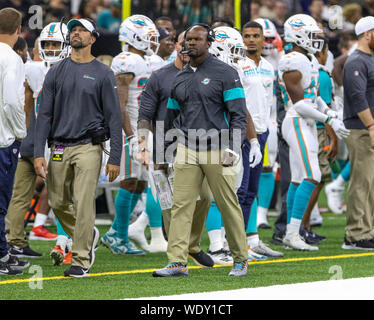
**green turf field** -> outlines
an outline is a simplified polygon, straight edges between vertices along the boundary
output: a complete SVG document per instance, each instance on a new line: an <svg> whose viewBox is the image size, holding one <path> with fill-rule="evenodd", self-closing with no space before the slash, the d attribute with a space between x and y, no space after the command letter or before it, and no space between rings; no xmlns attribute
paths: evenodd
<svg viewBox="0 0 374 320"><path fill-rule="evenodd" d="M244 278L233 278L228 276L231 267L221 267L206 269L195 266L191 259L189 274L188 278L153 278L150 273L155 269L165 266L167 262L165 254L149 254L137 257L119 256L111 254L108 249L101 245L96 252L96 259L89 278L77 279L63 277L63 272L69 267L65 266L53 267L49 258L49 252L55 241L32 241L31 246L35 250L43 253L44 257L36 259L30 259L31 267L25 270L24 275L15 277L5 276L0 277L0 299L117 299L178 294L185 293L234 289L323 280L339 277L344 279L357 277L374 276L374 253L341 249L344 234L345 220L345 215L337 216L327 213L324 217L323 227L314 229L319 233L328 237L320 246L320 250L315 252L308 252L286 251L283 259L270 259L264 262L250 263L248 275ZM260 238L267 243L272 234L271 230L260 230ZM206 250L208 246L207 233L203 240L202 248ZM108 230L109 226L98 226L101 234ZM325 199L321 196L321 204L325 204ZM273 224L275 217L268 220ZM54 227L50 227L50 231L56 231ZM277 251L280 247L272 246ZM42 279L39 283L36 278Z"/></svg>

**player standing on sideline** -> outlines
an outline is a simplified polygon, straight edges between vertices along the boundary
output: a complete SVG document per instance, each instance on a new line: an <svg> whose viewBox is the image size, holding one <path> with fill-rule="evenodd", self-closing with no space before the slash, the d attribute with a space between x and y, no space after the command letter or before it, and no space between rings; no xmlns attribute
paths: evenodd
<svg viewBox="0 0 374 320"><path fill-rule="evenodd" d="M270 120L270 114L273 103L274 70L271 64L265 59L261 55L264 38L262 27L259 23L253 21L247 23L243 26L242 37L247 48L246 55L246 59L240 61L241 77L246 96L247 109L253 120L257 136L257 139L250 141L246 140L242 149L244 170L242 183L237 192L238 197L243 213L247 236L247 240L249 248L256 253L266 257L282 257L283 253L274 251L265 245L259 238L257 227L257 196L264 158L258 165L250 166L250 160L249 156L254 145L259 145L263 158L265 146L269 133L268 125Z"/></svg>
<svg viewBox="0 0 374 320"><path fill-rule="evenodd" d="M141 15L133 15L124 20L121 25L119 33L119 40L125 42L125 50L114 58L111 67L115 74L117 83L122 116L122 121L123 137L125 144L121 160L120 187L115 200L116 214L112 225L108 232L103 235L101 242L115 254L138 255L144 255L145 251L137 249L135 245L129 240L128 231L131 215L136 205L147 185L148 177L148 172L146 167L133 158L137 149L137 139L136 135L140 96L148 79L152 72L151 68L145 57L156 53L152 47L158 48L158 38L159 34L155 25L148 17Z"/></svg>
<svg viewBox="0 0 374 320"><path fill-rule="evenodd" d="M288 190L287 201L287 231L282 243L292 248L299 250L318 250L318 247L310 246L301 239L299 232L301 222L311 194L321 179L321 173L318 161L318 138L315 120L331 125L338 136L345 137L350 133L344 126L341 120L337 119L337 114L327 107L326 103L318 96L318 82L319 64L313 54L322 50L323 40L316 38L321 31L313 18L303 14L291 16L285 23L285 41L293 44L293 51L282 57L279 63L279 75L282 86L286 89L287 101L285 105L287 113L282 125L282 134L289 146L290 152L291 183Z"/></svg>
<svg viewBox="0 0 374 320"><path fill-rule="evenodd" d="M268 19L258 18L253 21L260 23L263 29L264 39L261 55L273 66L274 72L273 101L271 108L268 127L269 131L269 135L265 146L264 157L264 162L259 184L257 214L257 227L267 229L271 228L267 220L267 215L274 192L275 186L275 179L273 170L278 153L278 143L277 106L276 89L278 78L278 65L280 57L283 54L282 41L273 23Z"/></svg>
<svg viewBox="0 0 374 320"><path fill-rule="evenodd" d="M23 61L17 53L12 49L17 40L21 30L22 14L18 11L12 8L5 8L0 11L0 275L15 275L23 273L23 269L29 266L29 262L20 261L18 258L8 254L5 225L5 218L12 195L14 179L19 151L22 139L26 137L27 132L26 127L26 117L24 108L25 96L25 90L24 86L25 78L25 73Z"/></svg>
<svg viewBox="0 0 374 320"><path fill-rule="evenodd" d="M34 193L37 182L42 184L42 189L43 197L40 198L40 209L35 218L34 227L31 231L30 236L30 240L52 240L56 239L57 235L51 234L43 225L46 220L50 208L48 204L48 197L44 181L37 175L34 169L34 160L33 156L34 148L34 134L36 119L39 112L40 102L42 89L45 76L52 65L65 58L69 55L69 47L65 41L67 33L67 28L65 24L55 23L51 23L44 27L38 39L38 51L43 61L31 61L26 64L26 97L31 94L31 102L26 101L31 111L27 137L22 141L15 180L13 196L9 207L10 229L8 240L11 246L10 252L21 257L36 257L41 255L32 251L29 247L28 242L25 238L24 217ZM60 241L58 245L65 248L67 244ZM58 228L62 229L57 219Z"/></svg>

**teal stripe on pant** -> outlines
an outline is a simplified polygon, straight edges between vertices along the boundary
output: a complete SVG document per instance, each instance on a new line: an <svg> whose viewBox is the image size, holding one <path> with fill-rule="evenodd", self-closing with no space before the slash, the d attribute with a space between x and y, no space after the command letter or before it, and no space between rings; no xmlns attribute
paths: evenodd
<svg viewBox="0 0 374 320"><path fill-rule="evenodd" d="M307 149L304 142L302 134L300 129L299 122L299 118L293 118L294 127L296 131L298 143L299 144L300 150L304 164L307 173L307 177L310 179L313 179L312 169L311 168L309 162Z"/></svg>

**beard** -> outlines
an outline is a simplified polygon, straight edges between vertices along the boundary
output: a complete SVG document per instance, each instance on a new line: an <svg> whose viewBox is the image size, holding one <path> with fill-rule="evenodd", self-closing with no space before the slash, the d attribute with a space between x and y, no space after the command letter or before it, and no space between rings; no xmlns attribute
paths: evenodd
<svg viewBox="0 0 374 320"><path fill-rule="evenodd" d="M75 49L80 49L84 48L88 46L88 44L84 44L82 40L75 40L71 41L71 47Z"/></svg>
<svg viewBox="0 0 374 320"><path fill-rule="evenodd" d="M247 52L251 55L253 55L257 53L257 50L247 50Z"/></svg>

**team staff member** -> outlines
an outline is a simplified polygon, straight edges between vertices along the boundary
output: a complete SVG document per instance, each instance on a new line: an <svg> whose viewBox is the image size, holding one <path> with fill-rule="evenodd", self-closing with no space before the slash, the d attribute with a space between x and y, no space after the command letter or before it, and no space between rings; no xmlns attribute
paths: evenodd
<svg viewBox="0 0 374 320"><path fill-rule="evenodd" d="M344 97L344 123L352 132L346 140L351 164L351 178L348 191L346 232L343 249L359 249L363 250L374 249L374 230L373 226L374 204L373 184L374 180L374 78L374 17L360 18L355 27L355 31L358 38L358 47L349 57L344 66L343 75Z"/></svg>
<svg viewBox="0 0 374 320"><path fill-rule="evenodd" d="M47 184L50 203L63 228L73 241L71 267L64 272L65 276L80 277L88 276L95 257L94 252L99 236L98 230L94 227L95 215L95 193L101 167L102 151L100 143L96 144L103 136L103 128L108 128L110 136L110 155L106 169L110 182L114 181L118 174L122 148L121 116L117 88L113 72L105 65L94 58L91 53L91 48L98 35L94 23L87 19L69 20L68 28L72 50L71 56L52 66L46 76L43 86L39 113L36 124L34 147L34 164L37 174L47 179ZM51 148L51 157L48 168L44 156L44 150L47 137ZM101 136L95 140L94 135Z"/></svg>
<svg viewBox="0 0 374 320"><path fill-rule="evenodd" d="M168 248L167 255L170 263L164 268L154 272L152 276L188 276L188 271L186 267L191 226L197 198L200 192L204 177L206 177L218 207L222 213L228 241L234 262L233 268L229 275L236 276L246 276L248 264L248 254L242 213L235 192L236 164L238 150L232 149L239 149L246 135L247 121L245 98L238 73L231 67L209 54L209 48L214 39L214 32L206 25L196 25L185 31L185 46L191 59L189 64L176 76L170 99L168 103L168 108L180 109L180 113L174 122L174 126L183 134L178 145L175 163L175 168L173 202L168 238ZM194 130L207 131L207 135L191 136ZM226 142L223 135L228 132L229 137ZM235 130L240 133L234 136ZM233 148L236 142L238 148Z"/></svg>
<svg viewBox="0 0 374 320"><path fill-rule="evenodd" d="M142 94L140 101L138 124L138 135L143 133L145 137L139 145L147 149L148 133L152 127L153 134L153 159L156 165L157 158L156 155L157 152L163 159L164 147L159 141L164 141L164 137L168 130L174 128L172 123L179 113L177 110L167 108L168 99L169 99L175 78L178 73L189 60L189 56L181 53L182 46L181 46L184 36L184 31L179 36L176 44L177 56L175 61L160 69L152 73ZM200 242L207 214L211 203L212 197L210 190L205 179L200 195L200 199L196 204L195 212L191 230L191 234L189 244L189 254L197 263L206 267L214 266L211 258L200 249ZM162 214L166 232L168 233L169 230L171 210L165 210ZM149 163L149 156L148 152L139 153L139 160L147 166ZM157 121L158 123L163 122L163 130L156 125ZM155 165L155 169L162 166Z"/></svg>
<svg viewBox="0 0 374 320"><path fill-rule="evenodd" d="M28 266L29 262L21 262L15 257L8 255L5 226L5 219L12 194L14 179L21 141L26 135L26 118L24 109L25 91L24 87L25 73L23 62L21 58L12 49L17 40L21 30L22 14L16 10L11 8L5 8L0 11L0 275L13 275L22 274L22 269Z"/></svg>

